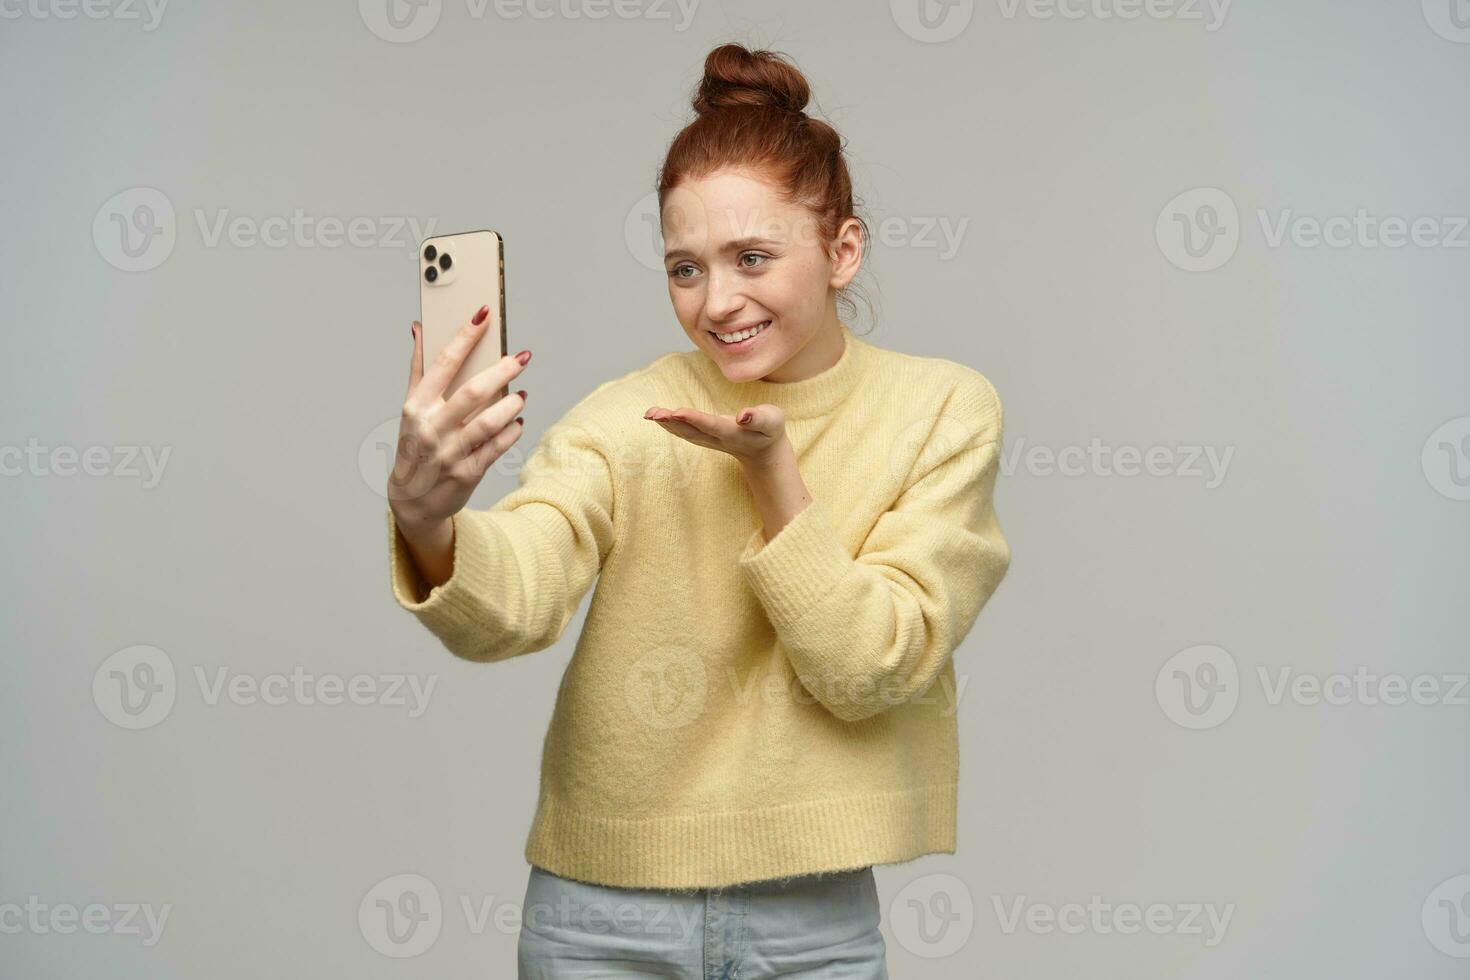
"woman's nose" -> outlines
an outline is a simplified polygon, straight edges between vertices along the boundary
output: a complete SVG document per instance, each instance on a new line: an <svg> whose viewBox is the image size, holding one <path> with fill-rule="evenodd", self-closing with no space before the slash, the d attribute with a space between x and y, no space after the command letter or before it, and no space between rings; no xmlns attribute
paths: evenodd
<svg viewBox="0 0 1470 980"><path fill-rule="evenodd" d="M739 310L744 305L744 298L736 284L723 277L712 275L706 293L706 312L709 319L719 322L727 319Z"/></svg>

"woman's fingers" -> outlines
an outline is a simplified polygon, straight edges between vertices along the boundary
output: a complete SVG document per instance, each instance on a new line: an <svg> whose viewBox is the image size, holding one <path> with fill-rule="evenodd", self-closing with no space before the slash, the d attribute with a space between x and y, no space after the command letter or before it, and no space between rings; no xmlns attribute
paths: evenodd
<svg viewBox="0 0 1470 980"><path fill-rule="evenodd" d="M723 417L703 412L692 408L682 407L673 413L674 420L686 424L699 431L712 435L727 437L735 431Z"/></svg>
<svg viewBox="0 0 1470 980"><path fill-rule="evenodd" d="M674 410L652 409L645 417L671 426L682 427L679 431L689 433L698 433L719 439L728 439L736 437L740 428L724 417L704 412L688 407L682 407Z"/></svg>
<svg viewBox="0 0 1470 980"><path fill-rule="evenodd" d="M524 421L518 417L501 428L469 454L460 465L464 467L466 477L471 480L479 480L492 463L506 452L510 447L524 432Z"/></svg>
<svg viewBox="0 0 1470 980"><path fill-rule="evenodd" d="M517 358L508 355L471 376L446 402L437 415L437 423L442 431L449 431L454 427L459 427L476 418L493 402L501 398L500 392L526 368ZM501 421L513 417L514 411Z"/></svg>
<svg viewBox="0 0 1470 980"><path fill-rule="evenodd" d="M411 323L411 333L414 340L412 354L409 381L405 401L412 396L415 388L423 376L422 355L422 328L420 322L416 320Z"/></svg>
<svg viewBox="0 0 1470 980"><path fill-rule="evenodd" d="M459 435L466 447L472 447L476 447L491 439L513 419L521 413L526 402L526 393L523 389L498 400L460 427ZM466 449L466 455L470 454L469 448Z"/></svg>
<svg viewBox="0 0 1470 980"><path fill-rule="evenodd" d="M482 306L456 333L449 343L437 354L430 364L424 365L421 384L412 397L426 400L429 404L441 397L471 351L484 334L489 321L488 306Z"/></svg>
<svg viewBox="0 0 1470 980"><path fill-rule="evenodd" d="M748 431L774 437L784 429L785 419L785 412L778 407L770 404L763 403L757 405L749 406L736 414L735 419L737 424L742 431Z"/></svg>

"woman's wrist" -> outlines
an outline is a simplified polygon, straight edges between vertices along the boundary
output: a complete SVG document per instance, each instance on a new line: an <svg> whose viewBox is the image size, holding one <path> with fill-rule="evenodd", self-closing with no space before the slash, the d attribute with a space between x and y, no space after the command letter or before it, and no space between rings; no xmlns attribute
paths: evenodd
<svg viewBox="0 0 1470 980"><path fill-rule="evenodd" d="M452 517L423 525L398 523L398 526L421 577L430 588L445 584L453 574L453 551L455 531Z"/></svg>
<svg viewBox="0 0 1470 980"><path fill-rule="evenodd" d="M748 479L754 478L758 479L769 478L777 471L789 463L794 463L795 459L794 451L786 435L783 431L778 439L760 455L751 457L736 457Z"/></svg>
<svg viewBox="0 0 1470 980"><path fill-rule="evenodd" d="M810 503L812 498L802 479L794 450L784 436L763 458L741 461L741 467L763 525L764 539L769 542L792 519Z"/></svg>

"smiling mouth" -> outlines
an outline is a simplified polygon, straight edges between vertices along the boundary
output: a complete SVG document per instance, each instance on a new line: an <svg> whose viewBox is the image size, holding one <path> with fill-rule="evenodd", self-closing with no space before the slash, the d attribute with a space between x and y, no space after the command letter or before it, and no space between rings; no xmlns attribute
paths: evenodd
<svg viewBox="0 0 1470 980"><path fill-rule="evenodd" d="M768 319L753 327L728 333L722 333L714 331L708 331L722 346L731 347L743 345L748 343L768 330L772 321Z"/></svg>

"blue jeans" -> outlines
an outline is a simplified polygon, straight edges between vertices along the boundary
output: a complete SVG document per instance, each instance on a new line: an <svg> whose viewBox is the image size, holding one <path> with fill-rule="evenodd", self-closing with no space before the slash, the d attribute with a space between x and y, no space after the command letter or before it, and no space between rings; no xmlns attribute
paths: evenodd
<svg viewBox="0 0 1470 980"><path fill-rule="evenodd" d="M741 980L794 975L812 979L887 980L878 894L871 867L699 890L627 889L566 879L532 864L527 886L518 947L519 980L563 980L569 978L650 977L696 980Z"/></svg>

